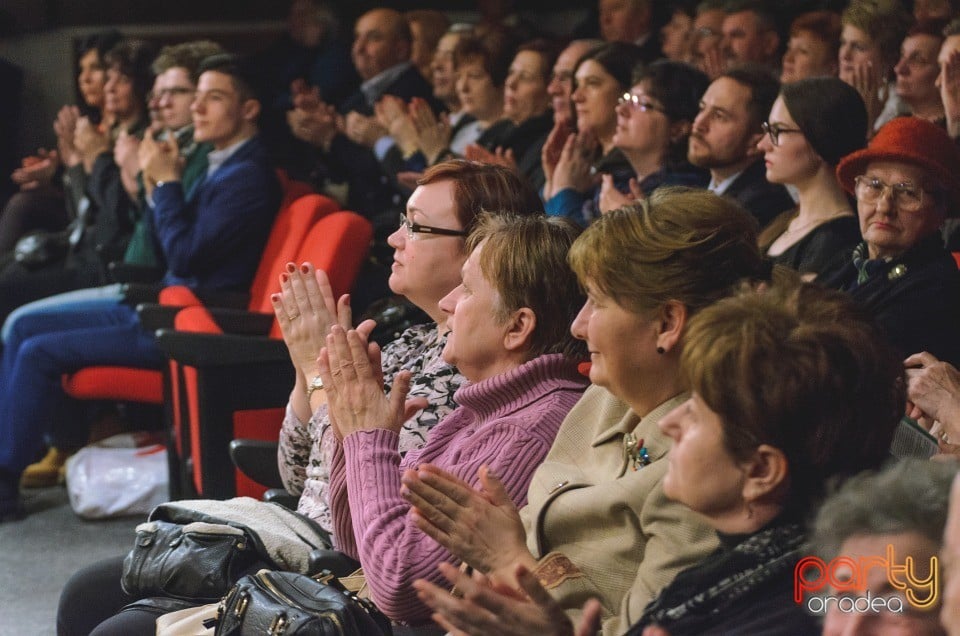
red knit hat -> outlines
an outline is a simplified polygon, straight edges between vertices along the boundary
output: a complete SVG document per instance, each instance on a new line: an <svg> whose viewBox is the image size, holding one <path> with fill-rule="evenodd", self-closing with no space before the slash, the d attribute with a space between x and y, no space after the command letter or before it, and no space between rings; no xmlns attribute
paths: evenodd
<svg viewBox="0 0 960 636"><path fill-rule="evenodd" d="M944 129L926 120L914 117L897 117L883 126L870 142L867 148L852 153L841 160L836 169L837 176L843 188L853 195L855 186L855 177L862 175L868 163L879 160L900 161L916 165L930 173L946 190L950 199L947 214L952 217L960 213L960 151Z"/></svg>

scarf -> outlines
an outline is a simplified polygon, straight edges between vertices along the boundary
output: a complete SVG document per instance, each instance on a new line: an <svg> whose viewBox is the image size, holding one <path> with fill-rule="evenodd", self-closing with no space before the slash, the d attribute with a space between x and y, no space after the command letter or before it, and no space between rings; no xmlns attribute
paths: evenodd
<svg viewBox="0 0 960 636"><path fill-rule="evenodd" d="M804 526L790 522L774 523L754 534L748 535L732 547L728 547L737 537L720 537L726 545L699 564L680 573L672 583L661 591L660 595L648 604L639 622L626 635L639 636L646 626L656 624L674 634L699 633L705 626L713 624L730 609L748 601L752 596L791 576L805 539Z"/></svg>

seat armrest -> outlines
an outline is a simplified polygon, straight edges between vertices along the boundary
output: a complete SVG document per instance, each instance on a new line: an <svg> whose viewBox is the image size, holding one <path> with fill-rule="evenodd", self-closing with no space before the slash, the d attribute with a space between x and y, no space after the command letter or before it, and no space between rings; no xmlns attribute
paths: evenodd
<svg viewBox="0 0 960 636"><path fill-rule="evenodd" d="M230 442L229 447L230 456L235 466L244 474L255 482L273 489L282 488L283 484L278 465L278 442L247 439L235 439ZM293 504L295 509L296 503L296 497Z"/></svg>
<svg viewBox="0 0 960 636"><path fill-rule="evenodd" d="M311 573L317 573L323 570L328 570L338 577L345 577L361 567L360 562L339 551L332 549L313 549L309 555L309 565Z"/></svg>

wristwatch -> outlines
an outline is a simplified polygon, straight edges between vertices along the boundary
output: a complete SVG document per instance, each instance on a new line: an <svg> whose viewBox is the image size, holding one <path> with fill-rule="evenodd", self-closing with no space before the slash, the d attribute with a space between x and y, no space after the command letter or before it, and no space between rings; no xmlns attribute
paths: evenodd
<svg viewBox="0 0 960 636"><path fill-rule="evenodd" d="M320 375L316 375L310 382L307 387L306 391L306 395L308 402L311 400L312 396L315 391L325 389Z"/></svg>

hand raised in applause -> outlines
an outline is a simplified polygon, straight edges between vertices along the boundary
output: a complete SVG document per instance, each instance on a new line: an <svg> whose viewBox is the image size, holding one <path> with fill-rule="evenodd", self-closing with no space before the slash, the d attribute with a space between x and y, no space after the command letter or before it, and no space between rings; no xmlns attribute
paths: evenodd
<svg viewBox="0 0 960 636"><path fill-rule="evenodd" d="M526 535L518 511L497 477L484 465L478 472L480 490L476 490L464 481L430 464L423 464L416 471L407 469L402 476L401 496L412 505L411 516L418 527L457 557L482 573L489 574L500 581L510 580L516 564L522 564L532 569L536 567L536 560L526 547Z"/></svg>
<svg viewBox="0 0 960 636"><path fill-rule="evenodd" d="M491 634L502 636L595 636L600 628L601 603L593 598L585 604L580 624L576 630L561 606L556 602L527 568L518 565L513 574L519 585L516 589L497 584L481 574L468 575L448 563L442 563L439 567L442 573L457 590L455 595L425 580L417 580L413 584L421 601L434 610L432 619L454 636L485 636Z"/></svg>

